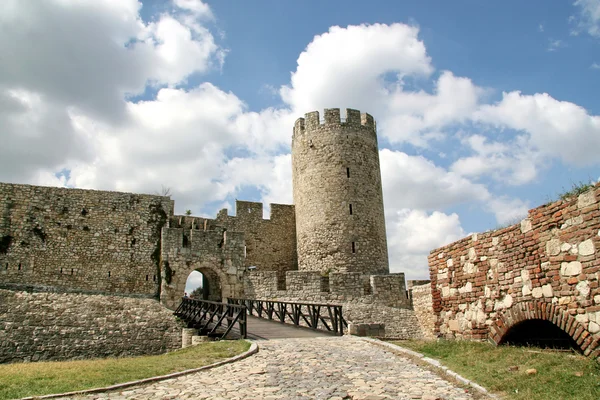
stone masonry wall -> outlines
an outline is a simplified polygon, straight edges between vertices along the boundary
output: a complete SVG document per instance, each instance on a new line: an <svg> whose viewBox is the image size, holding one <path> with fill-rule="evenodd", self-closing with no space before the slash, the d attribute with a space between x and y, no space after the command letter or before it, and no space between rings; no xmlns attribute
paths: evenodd
<svg viewBox="0 0 600 400"><path fill-rule="evenodd" d="M364 274L385 274L389 272L382 190L376 127L372 116L348 108L346 119L342 122L339 109L325 109L324 124L320 122L319 112L311 112L296 121L292 141L292 165L299 271L333 272L358 272Z"/></svg>
<svg viewBox="0 0 600 400"><path fill-rule="evenodd" d="M160 305L156 300L151 299L96 295L18 292L0 289L0 363L14 362L128 356L164 353L181 347L181 326L169 310Z"/></svg>
<svg viewBox="0 0 600 400"><path fill-rule="evenodd" d="M411 297L414 312L423 333L423 338L432 340L436 338L435 333L435 329L436 315L432 312L433 306L431 291L431 283L427 283L422 285L409 286L409 290Z"/></svg>
<svg viewBox="0 0 600 400"><path fill-rule="evenodd" d="M227 297L239 297L243 294L242 278L245 271L244 260L244 233L228 231L216 226L215 230L206 230L175 228L163 228L162 237L162 248L161 259L163 263L161 285L161 302L168 307L174 309L178 306L183 295L189 274L195 270L201 272L204 276L204 294L207 300L220 301Z"/></svg>
<svg viewBox="0 0 600 400"><path fill-rule="evenodd" d="M253 271L246 274L244 280L244 297L252 299L335 304L342 305L344 317L349 323L362 324L385 324L385 336L404 339L415 338L421 338L422 334L419 322L410 306L404 282L404 274L375 275L367 276L356 273L330 273L327 277L316 272L298 271L286 272L286 290L278 290L276 273L272 271Z"/></svg>
<svg viewBox="0 0 600 400"><path fill-rule="evenodd" d="M46 187L0 183L0 287L44 286L78 291L138 294L152 296L157 295L159 286L160 231L171 212L171 200L167 197L102 191Z"/></svg>
<svg viewBox="0 0 600 400"><path fill-rule="evenodd" d="M236 216L229 216L227 209L222 209L215 219L211 219L187 216L175 216L171 220L171 228L183 228L186 236L188 232L217 230L224 229L230 232L244 232L245 254L244 267L255 266L262 270L269 270L278 271L281 281L287 271L298 269L296 247L296 226L294 205L270 204L270 219L263 219L263 203L243 201L236 200Z"/></svg>
<svg viewBox="0 0 600 400"><path fill-rule="evenodd" d="M600 355L600 272L600 183L592 189L572 199L562 200L530 210L528 217L519 224L491 232L476 234L431 252L429 261L434 311L437 316L436 332L443 337L484 339L489 337L498 343L513 324L525 319L545 319L554 323L571 335L585 353Z"/></svg>

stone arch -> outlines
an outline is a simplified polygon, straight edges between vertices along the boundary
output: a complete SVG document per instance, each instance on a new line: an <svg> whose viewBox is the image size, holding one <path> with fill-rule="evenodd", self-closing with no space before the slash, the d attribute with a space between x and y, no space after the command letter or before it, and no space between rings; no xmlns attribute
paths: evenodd
<svg viewBox="0 0 600 400"><path fill-rule="evenodd" d="M196 271L202 274L203 278L203 287L202 300L216 301L218 302L222 301L223 297L222 293L223 287L220 276L216 273L214 269L203 267L198 267L191 272Z"/></svg>
<svg viewBox="0 0 600 400"><path fill-rule="evenodd" d="M489 338L497 344L501 344L502 340L512 327L524 321L533 320L542 320L549 321L569 335L586 357L592 355L596 357L600 356L600 340L594 338L590 332L571 315L562 308L553 304L532 301L518 303L498 315L490 327Z"/></svg>
<svg viewBox="0 0 600 400"><path fill-rule="evenodd" d="M178 306L185 290L187 279L192 271L200 271L209 281L209 286L213 293L208 300L217 301L236 296L235 290L230 283L232 277L227 275L218 265L214 265L209 262L188 261L188 262L178 264L177 271L171 276L171 282L167 284L163 279L161 290L161 302L169 308L173 309Z"/></svg>

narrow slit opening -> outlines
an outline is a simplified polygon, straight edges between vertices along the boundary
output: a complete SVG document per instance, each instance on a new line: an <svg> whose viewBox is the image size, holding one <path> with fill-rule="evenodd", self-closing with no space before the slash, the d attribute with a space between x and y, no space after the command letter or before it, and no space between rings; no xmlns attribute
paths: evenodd
<svg viewBox="0 0 600 400"><path fill-rule="evenodd" d="M352 242L352 253L355 253L356 252L355 243L356 242Z"/></svg>
<svg viewBox="0 0 600 400"><path fill-rule="evenodd" d="M352 215L353 215L353 211L352 204L349 204L349 214Z"/></svg>
<svg viewBox="0 0 600 400"><path fill-rule="evenodd" d="M350 178L350 169L348 166L346 169L347 174L347 178Z"/></svg>

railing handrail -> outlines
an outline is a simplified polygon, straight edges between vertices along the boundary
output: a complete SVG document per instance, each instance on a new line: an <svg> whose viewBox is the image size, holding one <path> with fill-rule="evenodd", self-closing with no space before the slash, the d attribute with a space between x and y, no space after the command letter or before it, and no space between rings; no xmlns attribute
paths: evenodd
<svg viewBox="0 0 600 400"><path fill-rule="evenodd" d="M291 301L286 301L251 299L227 298L228 303L233 304L245 305L248 315L271 320L279 320L280 323L286 323L286 319L296 326L303 327L315 330L325 331L342 336L344 330L348 325L343 317L342 310L342 305L336 304L308 303L303 303Z"/></svg>
<svg viewBox="0 0 600 400"><path fill-rule="evenodd" d="M240 334L243 338L247 338L247 308L243 305L238 304L222 303L207 300L193 299L187 297L183 297L181 302L174 314L186 321L189 327L198 327L202 330L206 330L211 329L209 335L216 334L218 329L222 327L224 320L228 321L225 325L225 332L221 335L221 339L226 337L237 322Z"/></svg>
<svg viewBox="0 0 600 400"><path fill-rule="evenodd" d="M257 302L255 301L267 302L280 303L284 304L305 305L315 306L334 307L342 307L342 305L340 304L318 303L306 302L284 301L275 300L259 299L252 299L232 298L227 298L228 302L229 300L238 301L250 301ZM232 304L236 304L234 303L229 303Z"/></svg>

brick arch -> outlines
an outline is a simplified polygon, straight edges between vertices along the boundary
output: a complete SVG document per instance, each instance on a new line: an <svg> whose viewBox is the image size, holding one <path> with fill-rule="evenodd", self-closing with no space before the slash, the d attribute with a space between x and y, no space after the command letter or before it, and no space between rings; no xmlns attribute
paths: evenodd
<svg viewBox="0 0 600 400"><path fill-rule="evenodd" d="M600 339L594 339L593 335L580 323L576 319L563 309L553 304L532 301L516 303L511 308L500 313L493 322L489 331L489 338L498 345L502 339L511 327L522 321L537 319L544 320L551 322L571 336L586 356L591 355L598 358L600 355Z"/></svg>

